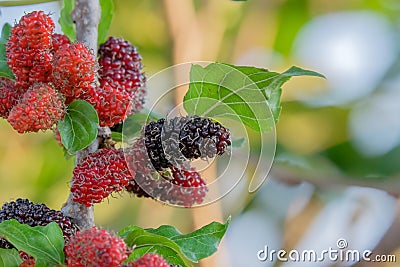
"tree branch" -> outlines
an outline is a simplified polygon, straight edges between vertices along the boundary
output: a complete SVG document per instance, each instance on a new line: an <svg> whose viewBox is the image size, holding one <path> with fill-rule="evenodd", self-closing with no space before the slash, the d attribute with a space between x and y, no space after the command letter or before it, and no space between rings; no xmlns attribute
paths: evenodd
<svg viewBox="0 0 400 267"><path fill-rule="evenodd" d="M76 26L76 32L77 40L85 44L93 53L96 59L97 57L97 48L98 26L101 14L101 10L99 0L75 0L75 7L71 15L71 17ZM67 216L71 217L76 224L82 229L86 229L92 227L94 224L94 213L93 206L89 208L81 204L74 202L73 199L71 192L66 202L62 208L62 212ZM99 131L97 139L86 148L77 152L75 165L79 164L87 155L96 151L107 136L111 134L110 128L106 127L103 128L99 127Z"/></svg>

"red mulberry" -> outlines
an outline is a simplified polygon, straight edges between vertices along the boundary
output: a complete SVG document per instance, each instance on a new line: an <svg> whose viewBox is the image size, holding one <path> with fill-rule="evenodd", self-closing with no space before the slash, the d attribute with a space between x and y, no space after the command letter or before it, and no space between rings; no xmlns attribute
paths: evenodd
<svg viewBox="0 0 400 267"><path fill-rule="evenodd" d="M136 47L131 45L128 41L121 39L110 37L105 43L101 45L98 52L99 54L99 64L100 68L99 72L100 78L100 87L104 88L110 86L119 91L119 94L129 98L131 103L130 108L126 110L128 115L139 112L143 107L145 100L146 90L145 85L146 79L142 71L143 66L141 62L141 56L137 51ZM119 119L114 119L112 124L107 126L111 126L122 121L124 118L120 116ZM109 98L105 101L112 103L112 99Z"/></svg>
<svg viewBox="0 0 400 267"><path fill-rule="evenodd" d="M107 197L112 193L122 190L127 185L132 178L123 155L121 151L113 148L104 148L90 154L79 164L75 168L73 172L73 177L71 191L73 195L73 200L89 207L94 203L100 203L103 199Z"/></svg>
<svg viewBox="0 0 400 267"><path fill-rule="evenodd" d="M7 118L10 110L11 110L14 105L16 105L20 97L22 96L23 92L22 90L15 86L15 81L11 80L1 77L0 80L0 117Z"/></svg>
<svg viewBox="0 0 400 267"><path fill-rule="evenodd" d="M52 48L53 52L58 51L60 47L66 44L70 44L71 43L69 39L66 35L62 34L54 33L52 36Z"/></svg>
<svg viewBox="0 0 400 267"><path fill-rule="evenodd" d="M131 267L170 267L170 266L161 255L155 254L146 254L137 260L133 262L129 262L126 266Z"/></svg>
<svg viewBox="0 0 400 267"><path fill-rule="evenodd" d="M133 178L125 188L129 192L139 197L147 197L155 199L175 205L189 207L197 204L201 204L204 200L208 189L206 182L194 168L188 168L187 164L185 164L187 169L181 169L176 167L170 166L170 172L166 171L159 173L156 171L146 153L143 139L138 139L131 148L124 150L128 167L135 175Z"/></svg>
<svg viewBox="0 0 400 267"><path fill-rule="evenodd" d="M81 98L87 101L92 104L98 113L100 126L112 126L126 119L129 114L131 114L132 103L129 94L118 88L118 84L114 84L104 83L102 87L91 88L86 91Z"/></svg>
<svg viewBox="0 0 400 267"><path fill-rule="evenodd" d="M93 227L87 230L78 232L68 243L65 248L66 262L68 267L118 267L127 257L127 247L123 240L123 239L113 236L105 230L98 229L97 227Z"/></svg>
<svg viewBox="0 0 400 267"><path fill-rule="evenodd" d="M34 11L23 16L17 24L12 28L11 35L6 46L6 52L9 66L15 76L17 85L23 89L27 89L35 82L47 82L50 76L47 74L51 73L51 56L50 51L52 48L52 40L51 36L55 26L53 20L42 11Z"/></svg>
<svg viewBox="0 0 400 267"><path fill-rule="evenodd" d="M184 170L173 167L171 167L172 174L173 180L172 178L171 183L175 185L164 197L166 201L167 200L172 204L188 207L192 206L196 204L200 204L204 201L206 194L208 191L208 187L206 186L206 182L201 176L194 168L190 168L190 170Z"/></svg>
<svg viewBox="0 0 400 267"><path fill-rule="evenodd" d="M81 93L91 87L95 80L95 73L96 69L94 56L84 44L80 43L76 43L68 44L68 43L59 47L59 49L55 51L53 59L53 64L52 81L57 89L65 95L65 96L70 97L78 98Z"/></svg>
<svg viewBox="0 0 400 267"><path fill-rule="evenodd" d="M52 86L48 84L39 83L30 87L30 89L24 93L22 97L18 102L11 110L7 119L14 129L20 133L29 132L37 132L40 130L50 129L54 125L65 115L65 109L62 97Z"/></svg>

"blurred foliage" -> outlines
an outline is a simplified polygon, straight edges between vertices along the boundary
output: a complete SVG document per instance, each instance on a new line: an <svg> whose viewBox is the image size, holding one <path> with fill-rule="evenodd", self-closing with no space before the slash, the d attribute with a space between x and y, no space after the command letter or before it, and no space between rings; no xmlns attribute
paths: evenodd
<svg viewBox="0 0 400 267"><path fill-rule="evenodd" d="M147 1L119 0L115 2L115 14L109 31L109 35L120 37L129 40L132 44L136 45L143 58L143 62L147 71L154 72L169 66L171 62L171 52L172 42L168 33L168 26L163 13L163 5L158 1L153 0Z"/></svg>

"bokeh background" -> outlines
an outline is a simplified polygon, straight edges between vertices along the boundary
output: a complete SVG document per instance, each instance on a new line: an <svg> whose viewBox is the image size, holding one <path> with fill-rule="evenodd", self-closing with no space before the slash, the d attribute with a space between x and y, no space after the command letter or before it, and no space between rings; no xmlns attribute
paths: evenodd
<svg viewBox="0 0 400 267"><path fill-rule="evenodd" d="M174 208L146 199L138 199L125 194L112 197L95 207L96 224L108 229L118 230L130 224L136 224L142 227L157 227L162 224L172 224L185 233L215 220L222 221L232 215L232 223L218 253L198 265L208 267L221 266L400 266L400 218L398 197L400 192L400 24L399 16L400 4L399 0L250 0L246 2L222 0L115 0L115 14L109 34L127 39L137 46L142 55L148 77L169 66L190 61L216 61L267 68L276 71L283 71L294 65L315 70L325 75L328 79L294 78L283 89L283 111L277 127L277 148L275 161L267 181L256 194L248 194L245 187L239 187L221 201L205 207L193 209ZM0 126L0 204L22 196L45 204L54 209L59 209L66 199L73 166L73 159L66 159L51 132L19 135L2 119ZM271 249L314 249L318 251L335 247L338 238L345 238L350 249L371 249L377 254L396 254L398 263L348 263L334 262L303 263L259 262L256 253L266 245ZM40 9L51 12L54 19L58 20L60 3L52 2L34 5L22 5L23 1L0 1L0 25L17 20L25 12ZM150 89L149 98L158 94Z"/></svg>

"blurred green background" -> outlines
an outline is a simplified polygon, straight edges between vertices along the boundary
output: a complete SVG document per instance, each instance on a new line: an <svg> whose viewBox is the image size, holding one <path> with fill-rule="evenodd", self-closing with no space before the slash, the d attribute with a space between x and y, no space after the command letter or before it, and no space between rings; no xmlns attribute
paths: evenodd
<svg viewBox="0 0 400 267"><path fill-rule="evenodd" d="M131 223L144 227L156 227L162 224L173 224L185 232L215 220L225 220L230 214L234 215L232 225L218 253L203 262L201 266L347 266L354 263L329 262L299 263L259 262L256 253L266 245L274 249L284 248L311 249L320 250L335 247L337 238L345 238L352 249L369 249L382 254L396 254L399 262L400 231L398 200L400 190L400 74L400 26L400 2L396 0L252 0L247 2L222 0L115 0L115 14L109 34L129 40L141 52L148 77L169 66L190 61L217 61L242 65L252 65L282 72L294 64L320 72L327 76L327 80L311 78L295 78L283 88L283 111L277 127L278 144L275 161L269 178L256 196L248 194L243 186L221 201L203 208L189 209L172 208L146 199L138 199L125 194L112 197L95 207L96 223L108 229L118 230ZM0 126L0 203L21 197L45 203L51 208L59 209L68 196L68 186L73 167L73 159L65 160L63 152L50 132L19 135L2 119ZM59 2L34 5L5 7L0 0L0 24L17 20L26 11L44 9L51 12L56 21L59 13ZM395 263L361 263L356 266L400 266ZM158 93L149 91L149 97L156 97Z"/></svg>

